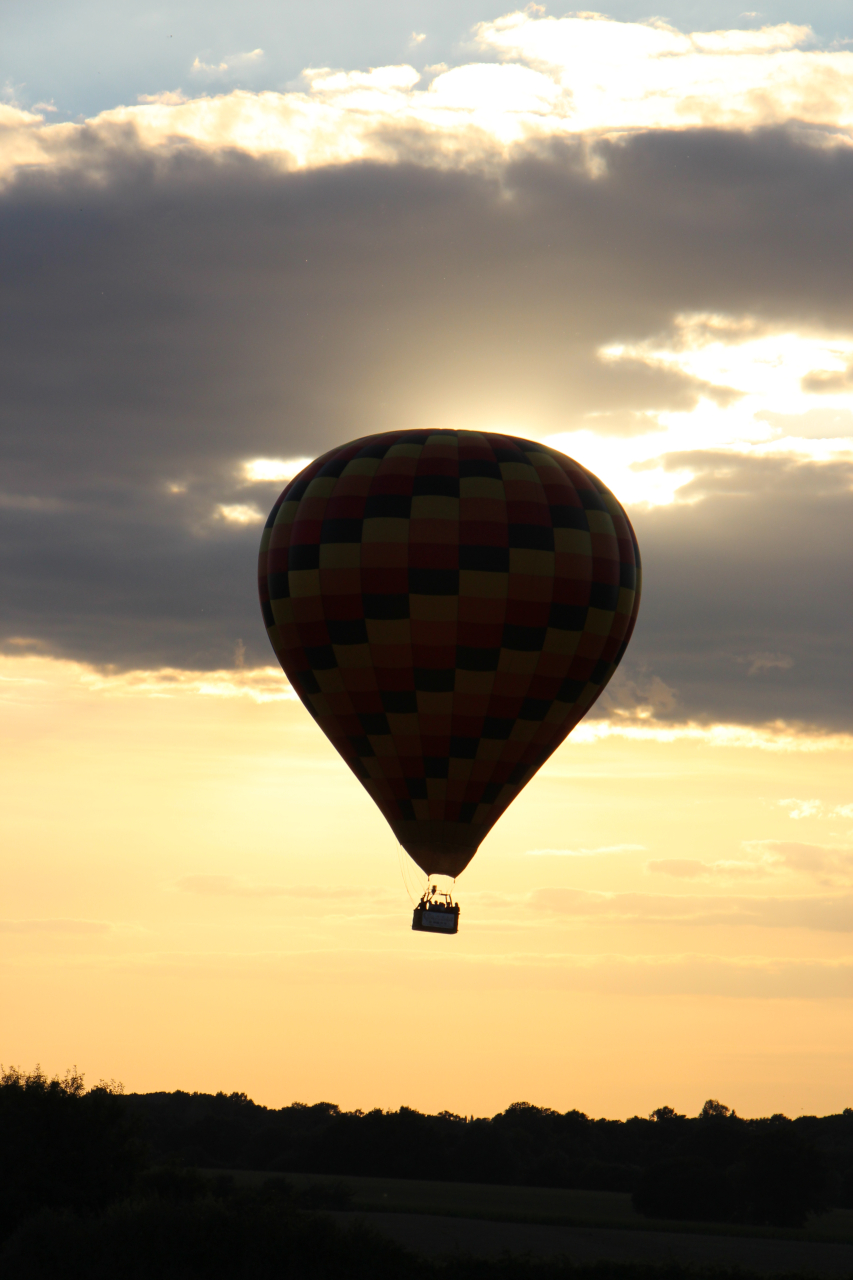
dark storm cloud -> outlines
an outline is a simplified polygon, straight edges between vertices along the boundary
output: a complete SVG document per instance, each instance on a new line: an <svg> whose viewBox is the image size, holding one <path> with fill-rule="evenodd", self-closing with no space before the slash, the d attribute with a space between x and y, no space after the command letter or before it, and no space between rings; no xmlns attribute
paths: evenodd
<svg viewBox="0 0 853 1280"><path fill-rule="evenodd" d="M690 464L699 474L678 493L690 506L661 507L633 516L644 559L644 591L639 626L618 680L636 683L640 699L651 675L656 675L677 693L670 704L655 707L659 718L712 718L733 721L795 720L840 728L850 724L850 676L851 568L850 539L853 468L849 464L806 463L774 458L749 458L723 453L670 454L667 464L674 468ZM619 703L618 683L610 696Z"/></svg>
<svg viewBox="0 0 853 1280"><path fill-rule="evenodd" d="M231 663L236 640L245 641L247 662L269 661L252 584L258 526L233 526L212 518L217 503L270 505L280 485L243 487L237 469L244 458L310 455L358 434L401 427L506 425L544 432L579 426L588 412L617 432L636 432L637 416L690 406L709 388L677 373L594 357L598 346L667 332L679 311L747 312L766 322L812 323L853 331L849 235L853 201L853 155L844 148L819 148L784 131L655 133L600 146L604 175L591 178L580 146L536 147L498 172L450 172L412 163L360 164L289 174L234 152L209 158L190 148L156 160L120 130L110 143L88 136L76 166L23 173L0 197L0 251L4 308L1 515L4 635L32 637L55 651L100 664L205 667ZM678 689L682 712L747 719L783 716L836 724L840 717L837 575L841 570L843 484L834 471L786 483L786 463L742 469L743 501L716 482L713 459L701 471L696 505L638 517L649 584L634 649L637 663ZM747 672L761 652L789 654L793 665Z"/></svg>

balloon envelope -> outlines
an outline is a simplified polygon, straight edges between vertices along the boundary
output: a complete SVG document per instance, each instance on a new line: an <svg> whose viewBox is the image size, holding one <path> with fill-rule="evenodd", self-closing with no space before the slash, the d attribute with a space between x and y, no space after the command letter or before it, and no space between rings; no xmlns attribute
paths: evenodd
<svg viewBox="0 0 853 1280"><path fill-rule="evenodd" d="M303 703L377 804L403 846L426 874L459 875L497 819L597 699L621 660L637 617L641 558L626 512L602 482L574 461L539 443L492 433L406 431L361 438L321 456L289 483L270 512L261 543L258 590L272 648Z"/></svg>

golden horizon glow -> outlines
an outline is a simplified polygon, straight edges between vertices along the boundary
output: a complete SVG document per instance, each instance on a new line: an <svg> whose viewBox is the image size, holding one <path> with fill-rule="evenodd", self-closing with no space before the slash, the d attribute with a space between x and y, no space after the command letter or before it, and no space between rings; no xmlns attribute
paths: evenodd
<svg viewBox="0 0 853 1280"><path fill-rule="evenodd" d="M838 1110L849 1103L851 1036L841 1005L852 983L850 737L769 728L722 734L711 728L592 721L573 734L502 819L456 887L463 909L461 932L449 948L409 931L411 908L394 839L379 814L274 668L212 672L106 672L37 654L0 657L4 847L8 861L2 938L7 1052L14 1061L60 1072L74 1062L91 1078L114 1075L130 1089L242 1090L266 1105L330 1099L348 1107L408 1105L486 1115L519 1099L606 1115L646 1114L664 1102L694 1114L707 1096L718 1096L744 1114ZM447 1039L419 1035L424 988L441 1004ZM620 1066L626 1041L638 1045L636 1068L627 1081ZM338 1068L341 1043L350 1045L345 1076Z"/></svg>

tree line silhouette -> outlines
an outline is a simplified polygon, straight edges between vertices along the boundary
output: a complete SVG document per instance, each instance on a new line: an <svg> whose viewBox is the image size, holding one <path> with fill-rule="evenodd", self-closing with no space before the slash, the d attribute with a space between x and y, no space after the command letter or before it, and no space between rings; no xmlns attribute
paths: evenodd
<svg viewBox="0 0 853 1280"><path fill-rule="evenodd" d="M715 1100L707 1101L698 1117L688 1118L667 1107L624 1121L593 1119L578 1111L559 1112L521 1102L490 1118L468 1118L445 1111L431 1116L403 1106L397 1111L345 1112L332 1103L294 1104L276 1110L260 1106L241 1093L212 1095L178 1092L128 1096L126 1102L156 1158L202 1167L368 1176L630 1192L640 1213L661 1218L752 1222L794 1227L831 1204L853 1207L853 1109L828 1117L745 1119Z"/></svg>
<svg viewBox="0 0 853 1280"><path fill-rule="evenodd" d="M347 1207L346 1187L328 1181L299 1190L279 1176L254 1190L242 1189L225 1170L358 1175L631 1191L636 1209L650 1217L797 1226L831 1205L853 1206L853 1110L826 1117L744 1119L714 1100L692 1119L663 1106L649 1117L614 1122L517 1103L492 1118L426 1115L405 1107L397 1111L345 1112L330 1103L266 1109L240 1094L162 1093L124 1096L119 1085L103 1082L88 1091L76 1071L51 1080L38 1070L0 1072L0 1270L19 1277L176 1277L305 1277L427 1277L431 1280L486 1280L503 1275L549 1280L570 1273L533 1262L502 1273L496 1263L457 1260L456 1267L419 1260L357 1227L346 1230L312 1211ZM613 1268L595 1269L595 1279L665 1280L656 1268ZM583 1269L573 1269L573 1280L584 1280Z"/></svg>

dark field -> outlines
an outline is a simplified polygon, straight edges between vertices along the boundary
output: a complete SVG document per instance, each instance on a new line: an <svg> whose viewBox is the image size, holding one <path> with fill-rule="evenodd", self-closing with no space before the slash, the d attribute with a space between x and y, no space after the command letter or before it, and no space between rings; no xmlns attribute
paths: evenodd
<svg viewBox="0 0 853 1280"><path fill-rule="evenodd" d="M413 1252L432 1258L468 1255L489 1259L511 1254L542 1258L564 1257L577 1266L604 1263L656 1266L735 1268L764 1275L803 1274L832 1277L853 1277L853 1210L836 1210L811 1220L803 1229L758 1228L728 1223L651 1222L633 1209L629 1194L347 1177L332 1181L316 1175L290 1175L286 1180L297 1188L334 1189L351 1197L347 1210L332 1210L329 1215L342 1227L357 1221ZM262 1186L269 1175L243 1171L234 1175L235 1185Z"/></svg>
<svg viewBox="0 0 853 1280"><path fill-rule="evenodd" d="M837 1243L665 1232L653 1230L637 1231L602 1227L558 1226L376 1212L360 1215L362 1222L400 1245L429 1257L468 1255L493 1259L505 1254L537 1258L564 1257L576 1265L609 1263L659 1266L736 1268L765 1275L800 1274L843 1278L853 1276L853 1243ZM331 1215L340 1225L358 1215L336 1212Z"/></svg>
<svg viewBox="0 0 853 1280"><path fill-rule="evenodd" d="M618 1228L631 1231L692 1233L799 1241L829 1241L853 1244L853 1209L835 1209L811 1218L803 1229L792 1229L749 1226L745 1224L649 1220L634 1210L630 1193L424 1181L388 1178L337 1177L332 1180L321 1175L288 1173L286 1180L298 1188L333 1185L348 1192L350 1210L366 1213L386 1213L483 1219L495 1222ZM230 1171L236 1185L261 1186L270 1176L266 1172ZM202 1171L211 1177L214 1171Z"/></svg>

